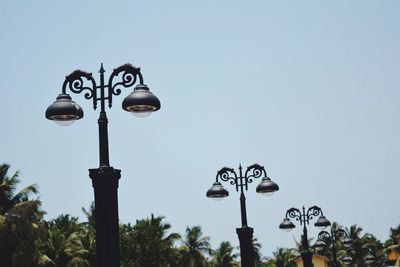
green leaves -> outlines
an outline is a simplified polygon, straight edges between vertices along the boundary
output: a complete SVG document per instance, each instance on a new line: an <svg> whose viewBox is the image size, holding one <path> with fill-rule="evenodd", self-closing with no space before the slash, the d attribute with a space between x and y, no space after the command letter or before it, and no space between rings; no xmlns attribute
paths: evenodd
<svg viewBox="0 0 400 267"><path fill-rule="evenodd" d="M207 266L207 262L205 254L210 254L212 250L209 241L211 237L203 236L202 230L200 226L194 226L192 227L187 227L186 229L185 238L181 239L182 245L179 250L182 258L183 266L192 267L198 267Z"/></svg>
<svg viewBox="0 0 400 267"><path fill-rule="evenodd" d="M11 165L3 164L0 167L0 262L5 266L16 266L20 267L29 266L36 266L38 253L37 243L41 233L41 222L44 212L40 210L41 201L29 199L30 196L36 194L38 190L36 185L30 185L17 192L16 189L20 181L18 172L15 172L11 177L7 175Z"/></svg>
<svg viewBox="0 0 400 267"><path fill-rule="evenodd" d="M121 260L121 265L126 267L131 266L165 267L174 265L177 260L177 250L174 246L175 241L179 239L179 234L175 233L168 233L171 227L170 224L163 222L164 218L163 216L156 217L152 214L150 218L138 220L134 226L127 224L120 225Z"/></svg>
<svg viewBox="0 0 400 267"><path fill-rule="evenodd" d="M84 246L82 241L84 236L85 236L86 230L83 224L78 223L78 218L67 215L62 215L47 223L45 223L46 233L41 239L39 244L40 248L40 260L39 265L46 267L67 267L71 266L82 267L90 266L88 258L89 251Z"/></svg>
<svg viewBox="0 0 400 267"><path fill-rule="evenodd" d="M82 209L86 217L86 222L79 222L78 218L63 214L54 219L47 221L43 219L44 211L41 210L41 200L33 198L38 192L38 187L34 184L17 191L17 188L21 182L18 171L9 177L8 173L10 168L9 164L1 164L0 170L0 266L15 267L91 267L95 265L95 229L94 204L88 210ZM164 216L152 216L139 220L133 226L129 223L120 224L120 239L121 267L234 267L239 266L239 250L226 241L221 242L215 251L211 248L210 237L203 234L201 226L186 227L183 237L176 233L171 231L171 225L165 221ZM362 267L366 266L364 257L367 249L376 257L376 267L388 262L388 254L393 250L400 251L400 225L390 229L388 239L383 243L371 234L363 233L363 229L357 225L352 225L348 228L344 228L348 236L354 240L351 253L353 266ZM254 237L253 242L257 267L295 267L294 258L299 255L294 248L278 248L269 259L261 256L261 245ZM323 242L327 245L319 253L333 259L332 241L327 239ZM348 252L341 247L339 239L334 242L338 260ZM394 258L392 254L390 264L399 266L400 258ZM331 231L335 232L340 226L334 222L331 227Z"/></svg>
<svg viewBox="0 0 400 267"><path fill-rule="evenodd" d="M217 249L211 254L212 258L211 262L213 267L238 267L239 265L238 260L237 262L238 254L233 252L234 249L231 244L227 241L223 241Z"/></svg>

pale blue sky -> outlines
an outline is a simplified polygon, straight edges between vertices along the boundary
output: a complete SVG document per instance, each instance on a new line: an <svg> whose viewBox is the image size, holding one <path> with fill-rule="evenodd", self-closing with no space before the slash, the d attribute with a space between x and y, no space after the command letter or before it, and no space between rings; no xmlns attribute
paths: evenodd
<svg viewBox="0 0 400 267"><path fill-rule="evenodd" d="M175 232L183 233L186 226L201 225L215 248L223 239L238 244L235 228L240 226L239 196L229 184L225 185L231 196L222 202L214 202L204 197L215 178L216 171L225 166L237 169L240 162L245 167L254 163L264 165L268 173L280 187L280 191L268 199L254 193L258 181L251 184L247 193L248 221L262 245L264 255L270 255L276 247L294 246L293 238L300 239L300 227L290 234L277 229L288 207L320 205L328 219L346 226L356 223L382 240L387 239L389 228L400 224L399 200L400 134L400 74L400 0L323 1L312 0L298 1L227 1L63 1L40 0L36 1L3 1L0 5L0 92L2 121L0 162L7 162L21 171L22 184L39 183L43 207L49 219L65 212L83 218L80 207L88 207L94 197L87 169L98 167L97 114L83 95L70 95L84 109L85 117L70 127L60 127L44 118L44 111L60 92L64 77L76 69L92 72L97 80L97 71L103 61L107 78L113 69L128 62L141 67L145 81L162 102L161 110L144 119L135 118L121 109L121 102L130 89L114 99L114 107L109 111L110 161L113 166L122 170L119 193L120 220L129 223L153 214L165 216ZM311 225L310 238L318 233Z"/></svg>

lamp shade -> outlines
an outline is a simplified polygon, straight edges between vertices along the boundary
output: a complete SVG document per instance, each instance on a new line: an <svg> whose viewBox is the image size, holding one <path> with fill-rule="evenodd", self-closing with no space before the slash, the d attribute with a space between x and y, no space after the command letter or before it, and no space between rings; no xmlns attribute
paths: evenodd
<svg viewBox="0 0 400 267"><path fill-rule="evenodd" d="M52 120L61 125L68 125L77 120L83 118L83 111L81 107L74 102L68 94L59 94L55 102L52 103L47 109L45 115L47 119Z"/></svg>
<svg viewBox="0 0 400 267"><path fill-rule="evenodd" d="M220 182L214 182L211 188L207 191L206 196L213 199L217 200L221 200L225 197L229 196L229 192L222 186Z"/></svg>
<svg viewBox="0 0 400 267"><path fill-rule="evenodd" d="M289 220L291 219L285 218L284 219L280 225L279 224L279 228L285 231L289 231L293 229L294 227L295 229L295 225Z"/></svg>
<svg viewBox="0 0 400 267"><path fill-rule="evenodd" d="M318 218L318 219L316 223L314 225L320 229L323 230L327 228L327 227L331 225L330 221L326 219L326 217L322 215Z"/></svg>
<svg viewBox="0 0 400 267"><path fill-rule="evenodd" d="M272 195L275 192L279 190L279 186L275 183L268 177L264 177L256 189L256 192L266 196Z"/></svg>
<svg viewBox="0 0 400 267"><path fill-rule="evenodd" d="M150 115L154 111L159 110L161 105L159 100L153 93L152 94L147 86L148 85L140 84L135 87L133 92L128 95L122 102L122 108L127 111L131 112L135 115L140 117L144 117Z"/></svg>
<svg viewBox="0 0 400 267"><path fill-rule="evenodd" d="M352 262L352 258L347 254L345 255L341 258L341 260L344 264L348 265Z"/></svg>
<svg viewBox="0 0 400 267"><path fill-rule="evenodd" d="M373 263L374 261L375 263L376 258L375 256L370 253L372 252L367 252L369 253L365 256L364 260L367 265L368 263L368 265Z"/></svg>
<svg viewBox="0 0 400 267"><path fill-rule="evenodd" d="M317 239L317 240L314 245L315 249L320 250L322 250L325 246L326 245L325 242L324 243L321 239Z"/></svg>
<svg viewBox="0 0 400 267"><path fill-rule="evenodd" d="M342 242L341 242L344 247L346 248L350 248L352 246L353 242L353 240L349 237L347 236L343 238Z"/></svg>

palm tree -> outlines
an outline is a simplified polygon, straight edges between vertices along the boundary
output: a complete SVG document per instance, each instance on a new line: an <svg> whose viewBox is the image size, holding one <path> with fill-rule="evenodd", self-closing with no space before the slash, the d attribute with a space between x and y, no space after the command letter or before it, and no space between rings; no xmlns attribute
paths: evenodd
<svg viewBox="0 0 400 267"><path fill-rule="evenodd" d="M7 174L8 170L9 172L10 165L6 164L2 164L0 167L0 215L10 215L8 216L18 215L14 209L18 206L19 211L23 210L23 205L30 202L29 197L32 194L38 194L38 187L34 184L24 188L16 193L16 189L17 185L21 182L19 178L19 173L17 170L10 178Z"/></svg>
<svg viewBox="0 0 400 267"><path fill-rule="evenodd" d="M60 216L46 224L47 231L45 237L40 245L41 249L40 266L49 267L85 267L90 266L87 257L88 252L84 247L82 243L82 238L84 235L84 230L83 225L78 223L78 218L74 217L70 217L70 215L60 215Z"/></svg>
<svg viewBox="0 0 400 267"><path fill-rule="evenodd" d="M236 253L233 253L233 248L229 241L222 241L218 249L215 250L212 254L213 259L212 260L212 266L215 267L237 267L240 265L239 264L236 260L238 256Z"/></svg>
<svg viewBox="0 0 400 267"><path fill-rule="evenodd" d="M278 248L273 254L276 265L276 267L294 267L295 265L294 260L296 257L296 253L295 249L282 248Z"/></svg>
<svg viewBox="0 0 400 267"><path fill-rule="evenodd" d="M37 246L35 245L40 236L40 222L43 218L44 212L40 210L41 202L37 199L33 200L29 198L31 194L38 194L38 189L36 185L30 185L17 192L17 187L20 182L18 170L12 176L8 176L10 165L3 163L0 167L0 261L3 266L35 266L37 261Z"/></svg>
<svg viewBox="0 0 400 267"><path fill-rule="evenodd" d="M346 226L345 230L348 236L353 240L352 249L351 248L352 256L351 254L352 259L351 266L364 266L363 255L364 254L363 250L363 246L361 240L361 234L363 230L363 229L355 224L351 225L348 229Z"/></svg>
<svg viewBox="0 0 400 267"><path fill-rule="evenodd" d="M376 258L374 265L382 265L383 261L383 246L379 240L373 235L367 233L361 236L362 228L355 225L349 227L351 228L346 228L346 232L353 241L351 250L352 256L351 254L352 259L351 266L362 267L368 266L365 262L364 257L369 249Z"/></svg>
<svg viewBox="0 0 400 267"><path fill-rule="evenodd" d="M121 225L121 253L123 256L121 260L121 266L141 266L152 267L175 266L178 258L178 253L174 248L174 242L180 238L179 234L175 233L167 234L171 227L170 224L162 222L164 218L163 216L155 217L152 213L151 218L149 218L137 221L135 226L132 227L130 224L125 225Z"/></svg>
<svg viewBox="0 0 400 267"><path fill-rule="evenodd" d="M83 246L88 252L87 259L90 265L91 266L95 266L96 256L96 244L95 225L95 221L94 212L95 208L94 206L94 202L92 202L88 210L82 207L82 211L85 215L87 220L87 222L82 223L82 225L84 229L84 235L82 238L82 242Z"/></svg>
<svg viewBox="0 0 400 267"><path fill-rule="evenodd" d="M261 243L258 242L257 238L253 238L252 240L253 250L255 261L255 265L258 267L258 266L262 266L262 257L261 250L262 246Z"/></svg>
<svg viewBox="0 0 400 267"><path fill-rule="evenodd" d="M188 267L200 267L207 266L207 260L204 254L211 254L212 252L209 241L211 239L207 236L203 236L203 234L200 226L194 226L191 228L187 226L186 231L185 238L181 240L183 244L180 248L183 262L183 266Z"/></svg>
<svg viewBox="0 0 400 267"><path fill-rule="evenodd" d="M261 266L264 267L276 267L277 265L276 266L276 262L273 258L269 257L266 257L265 256L264 261Z"/></svg>
<svg viewBox="0 0 400 267"><path fill-rule="evenodd" d="M139 245L135 246L133 238L134 238L135 234L133 228L133 226L129 223L127 224L121 224L119 229L120 239L120 243L121 267L130 267L135 266L135 259L137 262L136 254L138 254L139 253L135 251Z"/></svg>
<svg viewBox="0 0 400 267"><path fill-rule="evenodd" d="M384 252L383 245L374 235L367 233L361 238L362 245L363 244L364 251L364 255L365 257L367 251L369 250L375 257L376 258L374 263L373 264L373 265L378 266L382 266L382 265L384 261Z"/></svg>

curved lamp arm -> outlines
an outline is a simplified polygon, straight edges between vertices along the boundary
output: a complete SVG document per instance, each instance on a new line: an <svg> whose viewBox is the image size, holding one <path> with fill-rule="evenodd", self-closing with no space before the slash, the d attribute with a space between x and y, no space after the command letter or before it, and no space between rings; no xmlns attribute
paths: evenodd
<svg viewBox="0 0 400 267"><path fill-rule="evenodd" d="M286 218L293 218L300 222L300 224L301 226L303 222L302 218L302 215L299 209L295 208L289 208L291 209L287 210L286 214Z"/></svg>
<svg viewBox="0 0 400 267"><path fill-rule="evenodd" d="M323 241L327 239L331 241L332 242L336 242L339 238L343 238L343 237L347 236L347 233L342 229L340 228L333 231L331 229L331 233L328 232L323 230L319 232L317 240Z"/></svg>
<svg viewBox="0 0 400 267"><path fill-rule="evenodd" d="M332 236L329 232L325 231L321 231L318 235L318 240L330 239Z"/></svg>
<svg viewBox="0 0 400 267"><path fill-rule="evenodd" d="M338 229L336 229L332 234L333 237L334 235L335 239L339 238L343 238L343 237L347 236L347 235L346 231L340 228Z"/></svg>
<svg viewBox="0 0 400 267"><path fill-rule="evenodd" d="M97 86L92 74L81 70L76 70L67 76L63 84L62 89L62 94L66 94L67 87L68 87L70 91L76 94L79 94L86 90L87 91L84 95L86 99L90 99L93 98L93 108L96 109L97 105ZM91 82L91 87L85 86L84 80L82 79L86 79L87 81Z"/></svg>
<svg viewBox="0 0 400 267"><path fill-rule="evenodd" d="M307 223L315 217L319 215L323 215L322 209L317 206L314 206L310 207L307 211L306 215L306 219Z"/></svg>
<svg viewBox="0 0 400 267"><path fill-rule="evenodd" d="M132 86L136 83L137 77L138 75L139 79L139 84L143 84L143 77L141 73L139 68L127 63L113 70L113 71L109 78L108 85L108 93L109 107L111 107L112 103L112 95L118 95L121 93L121 89L118 88L121 86L127 88ZM115 82L117 83L113 84L113 79L121 73L122 73L121 80L120 82Z"/></svg>
<svg viewBox="0 0 400 267"><path fill-rule="evenodd" d="M216 182L218 182L219 179L225 182L227 182L229 181L231 185L236 185L236 191L238 191L239 187L238 182L238 178L236 172L231 168L225 167L223 168L217 172L216 178Z"/></svg>
<svg viewBox="0 0 400 267"><path fill-rule="evenodd" d="M254 178L255 179L260 178L264 174L263 178L264 177L267 177L267 174L263 166L262 166L258 164L254 164L246 168L245 177L246 184L245 182L246 189L247 191L247 187L248 183L252 183Z"/></svg>

